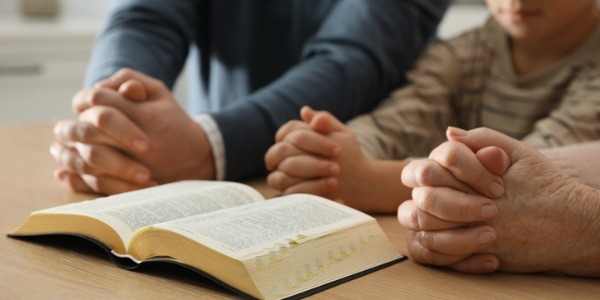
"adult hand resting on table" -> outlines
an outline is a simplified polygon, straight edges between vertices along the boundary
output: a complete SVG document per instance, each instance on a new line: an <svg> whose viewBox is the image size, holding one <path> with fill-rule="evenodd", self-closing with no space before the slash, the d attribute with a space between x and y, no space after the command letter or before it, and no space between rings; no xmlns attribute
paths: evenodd
<svg viewBox="0 0 600 300"><path fill-rule="evenodd" d="M214 161L211 148L203 129L190 118L179 106L166 86L162 82L135 71L124 68L108 79L100 82L93 88L83 90L76 94L73 100L73 109L79 116L78 121L62 121L57 123L54 129L56 141L51 147L51 152L59 166L55 172L56 177L75 191L112 194L182 179L214 179Z"/></svg>
<svg viewBox="0 0 600 300"><path fill-rule="evenodd" d="M414 187L413 200L404 203L399 207L398 215L400 223L409 229L407 244L413 259L422 263L447 267L465 272L482 273L498 270L506 272L556 272L574 275L591 276L600 276L600 262L596 259L600 249L600 191L579 182L562 171L555 164L536 149L492 130L483 128L467 131L451 128L447 134L450 141L435 149L427 161L416 161L403 172L403 183ZM477 174L485 169L494 170L496 174L501 174L505 166L502 151L508 155L510 166L503 175L504 194L495 199L476 194L474 190L485 194L483 187L489 185L488 192L498 188L488 180L477 178ZM429 177L433 179L425 184L421 183L423 174L421 164L435 164L445 167L448 173L464 182L463 186L449 186L436 182L445 176ZM480 163L474 163L473 157L479 158ZM500 194L492 191L489 196Z"/></svg>

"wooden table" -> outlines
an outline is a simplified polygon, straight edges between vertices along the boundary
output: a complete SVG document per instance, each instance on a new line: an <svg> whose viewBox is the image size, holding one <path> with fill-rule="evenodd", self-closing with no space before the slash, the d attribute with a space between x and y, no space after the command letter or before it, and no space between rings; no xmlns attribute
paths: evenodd
<svg viewBox="0 0 600 300"><path fill-rule="evenodd" d="M72 299L125 298L130 299L181 298L237 299L235 295L192 272L172 266L157 266L136 272L120 269L109 260L107 255L94 245L81 241L69 239L45 239L26 241L8 238L4 235L20 224L31 211L87 199L95 196L71 193L52 178L52 174L55 164L48 152L52 137L52 123L42 123L0 127L0 242L0 299L45 299L49 298ZM446 270L421 266L409 260L338 286L310 297L316 299L400 299L406 298L481 299L581 299L600 298L600 280L594 279L538 274L528 275L495 274L489 275L468 275ZM378 220L401 252L407 253L404 238L405 232L397 223L394 216L377 216ZM275 194L258 181L252 183L268 196Z"/></svg>

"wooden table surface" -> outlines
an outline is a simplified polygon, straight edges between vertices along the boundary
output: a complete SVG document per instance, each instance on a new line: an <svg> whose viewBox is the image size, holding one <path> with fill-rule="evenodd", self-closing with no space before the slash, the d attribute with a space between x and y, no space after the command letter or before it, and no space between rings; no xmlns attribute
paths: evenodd
<svg viewBox="0 0 600 300"><path fill-rule="evenodd" d="M52 139L52 122L0 127L0 244L0 299L104 299L108 298L147 299L163 298L238 299L235 295L197 274L178 267L162 265L149 266L139 271L128 271L115 266L105 253L91 243L69 238L46 238L24 241L5 236L21 223L31 211L96 197L92 195L71 193L52 178L52 174L55 164L48 151ZM519 275L497 273L490 275L471 275L422 266L409 260L316 294L310 299L482 299L600 299L600 280L594 279L539 274ZM394 215L376 217L393 242L402 253L407 254L404 238L405 232L397 223ZM275 194L260 181L249 182L256 186L268 197Z"/></svg>

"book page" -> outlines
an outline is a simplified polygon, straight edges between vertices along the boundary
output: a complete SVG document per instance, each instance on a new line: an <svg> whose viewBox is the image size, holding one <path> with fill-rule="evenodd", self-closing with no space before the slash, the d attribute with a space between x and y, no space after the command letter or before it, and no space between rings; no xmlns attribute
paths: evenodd
<svg viewBox="0 0 600 300"><path fill-rule="evenodd" d="M198 241L207 246L232 257L241 258L247 256L262 255L280 247L285 247L303 242L349 226L374 220L371 216L335 202L320 197L309 195L297 194L233 208L176 220L154 226L177 232Z"/></svg>
<svg viewBox="0 0 600 300"><path fill-rule="evenodd" d="M45 213L76 214L89 216L98 219L114 228L126 245L135 230L145 226L195 215L263 200L262 196L254 189L244 184L229 182L203 181L183 181L150 188L82 202L42 210L35 213Z"/></svg>

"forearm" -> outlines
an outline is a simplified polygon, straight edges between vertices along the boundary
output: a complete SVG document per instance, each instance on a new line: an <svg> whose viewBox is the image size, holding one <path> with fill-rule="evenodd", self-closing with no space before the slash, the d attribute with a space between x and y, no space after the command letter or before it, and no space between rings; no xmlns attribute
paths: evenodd
<svg viewBox="0 0 600 300"><path fill-rule="evenodd" d="M86 85L91 86L99 80L106 78L118 70L125 67L134 69L163 81L167 86L171 87L185 62L189 46L189 42L196 34L194 25L199 1L189 1L179 0L167 2L155 0L114 0L112 5L106 27L97 39L86 76Z"/></svg>
<svg viewBox="0 0 600 300"><path fill-rule="evenodd" d="M235 165L228 164L226 178L230 180L236 180L257 174L262 168L262 154L272 144L275 131L288 120L297 119L301 107L307 105L320 110L327 110L343 121L373 108L390 90L403 82L403 76L434 33L437 25L449 1L412 1L340 1L314 36L304 47L301 60L278 79L244 99L242 104L229 107L213 115L223 132L228 162L239 156L245 157ZM241 120L240 115L249 116L257 116L252 121ZM253 141L248 143L242 136L253 137Z"/></svg>
<svg viewBox="0 0 600 300"><path fill-rule="evenodd" d="M371 112L357 117L346 124L355 133L365 154L371 159L388 160L399 160L408 157L419 157L426 156L436 147L445 141L445 131L448 125L454 125L447 101L449 97L440 95L426 99L416 96L416 87L409 86L398 90Z"/></svg>
<svg viewBox="0 0 600 300"><path fill-rule="evenodd" d="M365 198L360 200L366 205L363 207L359 207L362 211L377 213L396 213L399 205L403 202L411 198L411 189L402 184L401 179L401 174L404 167L408 164L408 160L393 161L391 160L370 160L368 166L365 168L361 182L358 183L361 191L355 195Z"/></svg>
<svg viewBox="0 0 600 300"><path fill-rule="evenodd" d="M356 134L366 154L372 159L402 159L406 157L428 156L429 152L446 140L444 134L448 125L457 125L456 116L452 108L457 105L451 101L458 98L459 82L461 77L459 64L450 47L453 41L433 43L425 52L407 76L409 84L396 90L374 110L350 121L348 125Z"/></svg>
<svg viewBox="0 0 600 300"><path fill-rule="evenodd" d="M597 176L597 169L600 164L600 157L598 153L600 149L600 141L593 142L585 143L547 149L543 149L540 151L560 168L571 177L585 184L597 189L600 189L600 176Z"/></svg>

